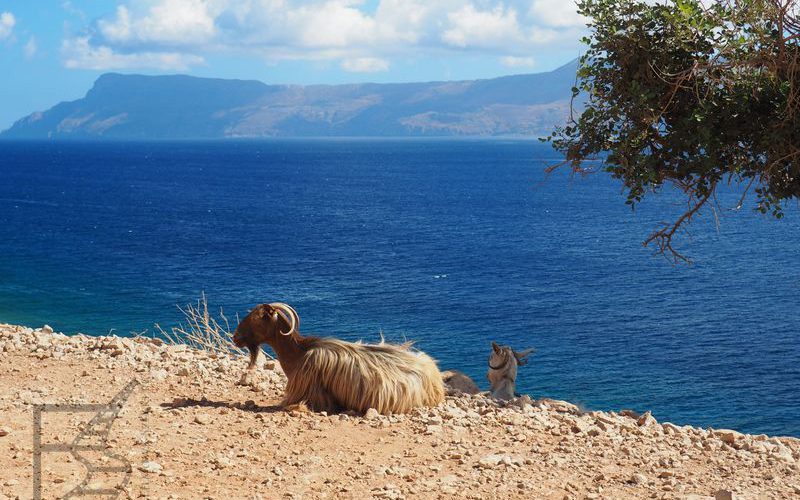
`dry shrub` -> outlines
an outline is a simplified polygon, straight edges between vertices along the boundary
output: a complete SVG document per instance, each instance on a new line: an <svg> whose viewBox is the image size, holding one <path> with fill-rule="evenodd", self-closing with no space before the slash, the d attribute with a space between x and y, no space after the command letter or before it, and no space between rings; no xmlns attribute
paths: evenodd
<svg viewBox="0 0 800 500"><path fill-rule="evenodd" d="M232 330L228 319L221 308L217 318L209 312L206 296L203 292L196 304L189 304L183 307L177 306L184 316L184 321L168 331L156 323L155 331L169 343L175 345L181 344L223 356L242 356L248 352L236 347L232 341Z"/></svg>

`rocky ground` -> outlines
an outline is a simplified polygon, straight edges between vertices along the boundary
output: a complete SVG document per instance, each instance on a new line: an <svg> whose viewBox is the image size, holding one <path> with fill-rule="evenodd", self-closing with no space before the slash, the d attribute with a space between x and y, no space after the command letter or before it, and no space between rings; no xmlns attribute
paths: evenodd
<svg viewBox="0 0 800 500"><path fill-rule="evenodd" d="M90 478L89 488L121 488L120 498L227 499L250 498L510 498L577 499L618 498L800 498L800 440L658 423L648 414L581 411L569 402L521 399L502 405L484 396L450 396L442 406L400 416L288 413L277 407L285 380L278 365L267 360L256 380L247 385L237 385L247 361L142 338L66 336L43 329L0 324L0 498L32 498L33 410L36 404L107 403L132 380L137 380L105 440L96 441L106 452L42 452L42 498L58 498L77 486L87 474L82 462L98 466L130 465L132 472L95 472ZM46 411L42 416L41 444L86 444L98 427L88 424L94 413Z"/></svg>

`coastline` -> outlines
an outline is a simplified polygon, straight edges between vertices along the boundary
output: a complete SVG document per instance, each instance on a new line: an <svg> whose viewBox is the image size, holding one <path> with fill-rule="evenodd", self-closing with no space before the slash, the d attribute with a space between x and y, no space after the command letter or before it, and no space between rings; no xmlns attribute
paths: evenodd
<svg viewBox="0 0 800 500"><path fill-rule="evenodd" d="M106 403L133 379L139 382L114 423L107 445L132 466L130 481L123 487L130 497L229 498L494 498L786 498L800 495L800 438L742 434L732 430L691 427L658 422L648 413L584 412L569 402L520 398L503 405L483 396L449 396L443 405L406 415L376 416L287 413L278 407L285 380L277 362L263 360L258 378L247 386L237 384L247 361L146 338L67 336L46 329L0 324L0 464L0 492L7 497L30 498L32 479L32 410L39 403ZM61 456L45 457L41 484L46 496L63 495L82 480L82 466ZM81 418L54 419L44 417L43 441L70 442Z"/></svg>

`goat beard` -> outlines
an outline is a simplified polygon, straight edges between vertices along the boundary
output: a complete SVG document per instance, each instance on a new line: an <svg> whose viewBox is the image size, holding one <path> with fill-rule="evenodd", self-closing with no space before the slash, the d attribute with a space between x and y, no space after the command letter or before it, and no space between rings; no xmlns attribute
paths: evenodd
<svg viewBox="0 0 800 500"><path fill-rule="evenodd" d="M257 344L248 344L247 346L250 356L250 362L248 366L251 369L256 363L260 349L260 346Z"/></svg>

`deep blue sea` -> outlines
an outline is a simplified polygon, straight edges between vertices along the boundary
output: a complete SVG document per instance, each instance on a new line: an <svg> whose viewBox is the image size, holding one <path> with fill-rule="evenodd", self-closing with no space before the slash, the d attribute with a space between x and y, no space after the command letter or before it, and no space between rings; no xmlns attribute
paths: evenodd
<svg viewBox="0 0 800 500"><path fill-rule="evenodd" d="M377 342L381 332L390 340L409 339L438 359L442 368L464 370L486 388L485 374L491 339L520 348L538 348L530 364L519 369L519 392L570 400L591 409L651 409L658 420L800 436L800 212L793 204L780 222L754 213L750 206L735 213L736 193L722 193L718 227L710 213L694 223L679 245L694 259L694 265L675 267L640 244L659 222L674 217L681 208L670 192L630 210L617 183L603 174L573 179L561 173L546 179L542 169L559 157L545 145L520 141L318 140L314 141L105 143L0 142L0 321L38 326L47 323L64 332L129 334L180 320L176 305L194 302L204 291L211 305L233 316L263 301L285 301L297 307L304 332Z"/></svg>

